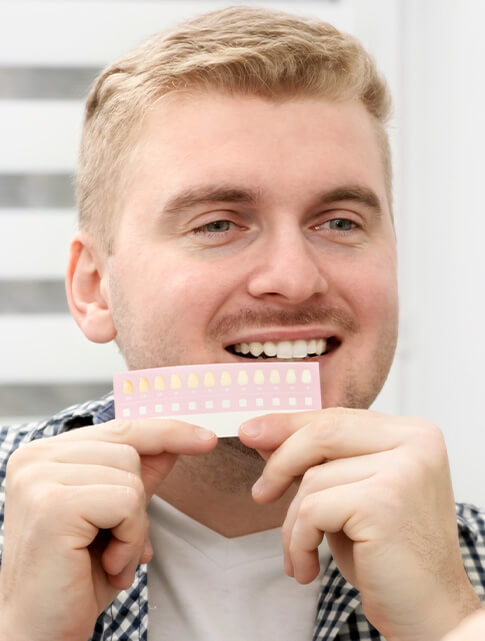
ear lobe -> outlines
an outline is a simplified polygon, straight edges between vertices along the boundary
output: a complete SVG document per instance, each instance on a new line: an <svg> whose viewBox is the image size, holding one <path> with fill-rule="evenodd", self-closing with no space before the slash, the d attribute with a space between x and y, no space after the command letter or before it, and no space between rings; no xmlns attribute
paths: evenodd
<svg viewBox="0 0 485 641"><path fill-rule="evenodd" d="M80 233L72 240L66 279L66 291L70 310L76 322L88 339L94 342L101 343L109 342L115 338L116 334L109 305L107 288L103 279L103 262L95 248L91 238L86 233Z"/></svg>

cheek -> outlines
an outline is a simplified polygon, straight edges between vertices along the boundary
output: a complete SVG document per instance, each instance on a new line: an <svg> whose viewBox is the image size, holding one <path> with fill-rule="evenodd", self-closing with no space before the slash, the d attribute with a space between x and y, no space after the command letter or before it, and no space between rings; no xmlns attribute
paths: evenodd
<svg viewBox="0 0 485 641"><path fill-rule="evenodd" d="M157 301L157 305L171 316L177 314L186 321L200 323L201 319L211 317L217 310L231 295L235 288L236 280L232 271L225 266L205 263L200 261L194 262L188 262L186 258L180 260L175 259L165 264L164 269L157 272L153 282L149 288L150 292L147 304L153 307L153 301Z"/></svg>
<svg viewBox="0 0 485 641"><path fill-rule="evenodd" d="M352 302L359 321L362 326L367 325L378 327L396 322L398 311L398 296L396 264L392 256L379 260L374 258L353 272Z"/></svg>

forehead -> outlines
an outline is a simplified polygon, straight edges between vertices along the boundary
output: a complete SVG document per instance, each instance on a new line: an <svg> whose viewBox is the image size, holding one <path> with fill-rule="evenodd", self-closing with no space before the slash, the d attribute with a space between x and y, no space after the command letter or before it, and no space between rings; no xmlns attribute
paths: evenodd
<svg viewBox="0 0 485 641"><path fill-rule="evenodd" d="M336 188L341 184L361 184L373 188L385 202L385 182L382 158L374 125L364 106L359 101L332 101L322 98L300 97L289 100L270 100L252 96L230 96L219 93L201 92L166 96L146 114L132 158L133 186L142 181L145 189L163 190L166 196L187 186L207 183L243 184L262 194L273 192L284 198L314 189Z"/></svg>

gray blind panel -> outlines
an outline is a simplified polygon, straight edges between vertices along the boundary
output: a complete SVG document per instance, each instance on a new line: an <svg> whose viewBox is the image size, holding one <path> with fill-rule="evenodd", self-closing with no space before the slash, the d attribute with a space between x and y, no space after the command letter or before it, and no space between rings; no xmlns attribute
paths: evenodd
<svg viewBox="0 0 485 641"><path fill-rule="evenodd" d="M98 399L108 393L112 388L111 381L104 383L60 383L55 385L37 384L8 384L0 385L0 414L4 416L27 416L46 417L79 402Z"/></svg>
<svg viewBox="0 0 485 641"><path fill-rule="evenodd" d="M101 69L90 67L0 67L0 99L82 99L87 95L89 88Z"/></svg>
<svg viewBox="0 0 485 641"><path fill-rule="evenodd" d="M30 281L16 280L0 280L0 314L65 314L69 312L66 297L65 289L63 281L35 280Z"/></svg>
<svg viewBox="0 0 485 641"><path fill-rule="evenodd" d="M73 180L72 174L28 174L0 173L0 208L73 208L75 203Z"/></svg>

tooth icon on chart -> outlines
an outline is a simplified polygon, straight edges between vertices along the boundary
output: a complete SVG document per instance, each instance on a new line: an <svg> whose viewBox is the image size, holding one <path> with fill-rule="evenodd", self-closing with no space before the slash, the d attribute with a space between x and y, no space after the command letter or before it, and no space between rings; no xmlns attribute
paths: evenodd
<svg viewBox="0 0 485 641"><path fill-rule="evenodd" d="M237 380L238 384L244 386L248 385L249 381L248 375L246 371L244 370L240 370L238 374L238 376Z"/></svg>
<svg viewBox="0 0 485 641"><path fill-rule="evenodd" d="M182 386L182 382L180 376L177 374L173 374L171 375L170 384L170 388L175 389L180 389Z"/></svg>
<svg viewBox="0 0 485 641"><path fill-rule="evenodd" d="M280 383L280 374L278 370L274 369L270 371L270 383L274 385L276 385Z"/></svg>
<svg viewBox="0 0 485 641"><path fill-rule="evenodd" d="M305 369L302 374L301 381L305 384L309 384L312 382L312 378L311 373L309 369Z"/></svg>
<svg viewBox="0 0 485 641"><path fill-rule="evenodd" d="M232 383L232 379L230 373L226 370L222 372L220 382L222 386L227 387L231 385Z"/></svg>
<svg viewBox="0 0 485 641"><path fill-rule="evenodd" d="M204 377L204 386L207 387L214 387L216 382L214 374L211 372L207 372Z"/></svg>
<svg viewBox="0 0 485 641"><path fill-rule="evenodd" d="M187 380L187 384L189 388L197 388L199 385L199 377L194 372L190 373Z"/></svg>

